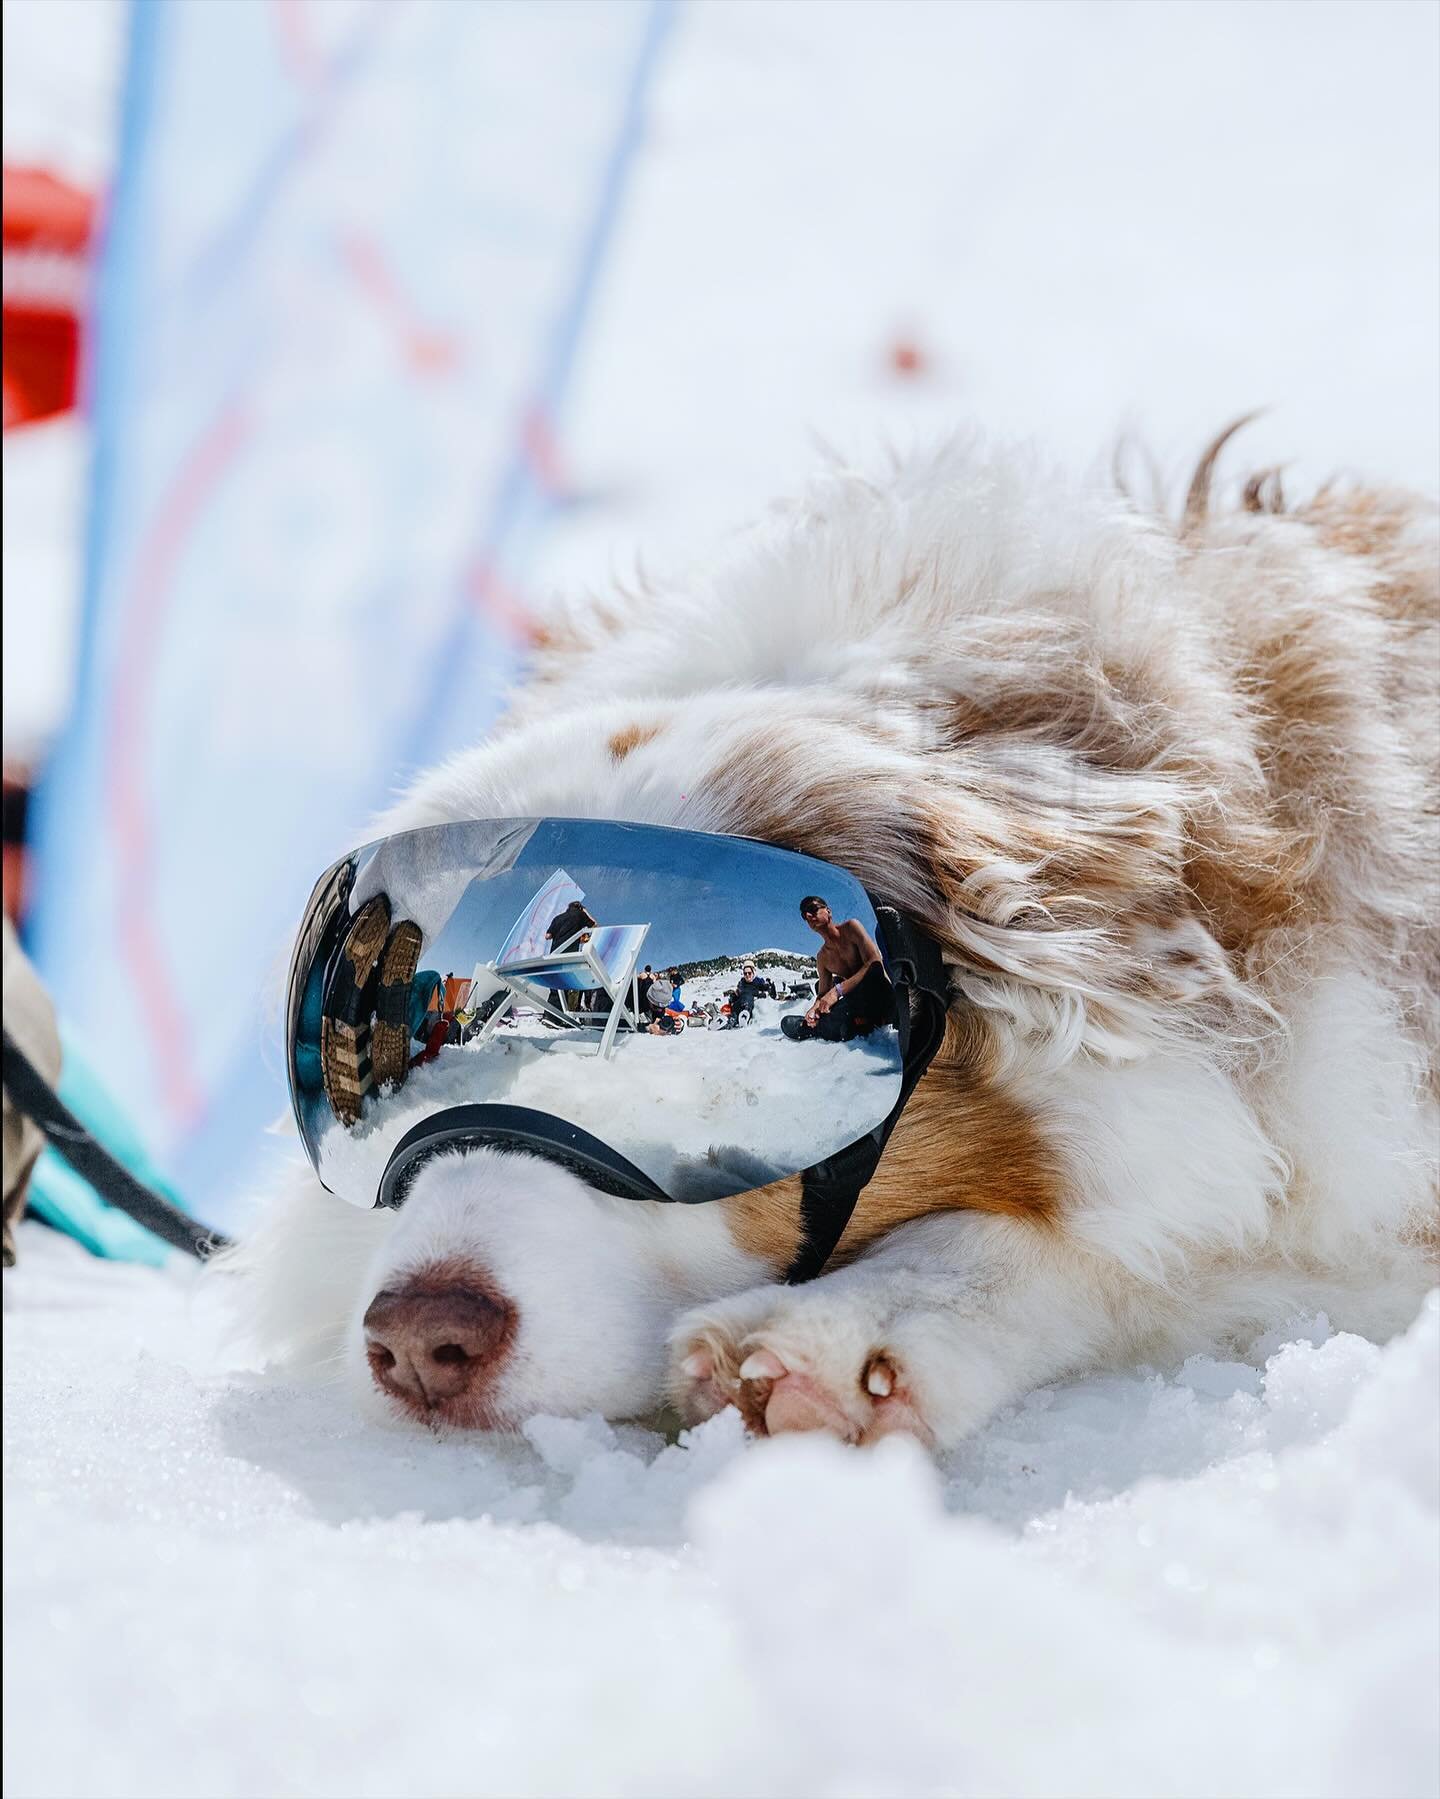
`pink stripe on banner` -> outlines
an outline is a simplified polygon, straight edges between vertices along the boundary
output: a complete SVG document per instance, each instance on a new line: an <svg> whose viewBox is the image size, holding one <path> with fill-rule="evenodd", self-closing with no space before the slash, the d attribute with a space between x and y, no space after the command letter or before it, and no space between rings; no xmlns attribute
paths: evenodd
<svg viewBox="0 0 1440 1799"><path fill-rule="evenodd" d="M116 848L118 932L137 996L139 1014L159 1072L163 1101L182 1130L198 1116L205 1100L190 1071L188 1033L174 986L174 974L155 932L150 895L153 833L145 790L145 728L149 712L150 690L177 565L194 526L245 439L249 425L240 406L232 404L220 414L157 508L136 557L130 590L120 615L128 621L116 661L107 788Z"/></svg>
<svg viewBox="0 0 1440 1799"><path fill-rule="evenodd" d="M552 499L561 498L566 490L557 434L545 404L537 399L528 410L522 423L521 442L524 455L534 479L543 492Z"/></svg>
<svg viewBox="0 0 1440 1799"><path fill-rule="evenodd" d="M428 327L404 293L376 241L353 231L343 239L343 254L347 266L358 287L368 295L395 334L407 363L416 375L438 376L454 370L462 360L461 341L456 334Z"/></svg>
<svg viewBox="0 0 1440 1799"><path fill-rule="evenodd" d="M283 60L292 79L303 88L313 89L319 85L322 68L311 42L301 0L273 0L272 15L276 24Z"/></svg>

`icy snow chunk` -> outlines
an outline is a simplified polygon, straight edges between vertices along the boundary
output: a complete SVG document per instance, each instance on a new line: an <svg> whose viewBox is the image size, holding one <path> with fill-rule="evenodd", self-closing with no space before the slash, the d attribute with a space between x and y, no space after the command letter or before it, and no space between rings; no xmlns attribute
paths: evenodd
<svg viewBox="0 0 1440 1799"><path fill-rule="evenodd" d="M595 1456L608 1454L615 1448L615 1432L601 1416L595 1414L581 1419L545 1416L534 1417L524 1424L523 1433L536 1449L546 1466L560 1473L573 1475Z"/></svg>
<svg viewBox="0 0 1440 1799"><path fill-rule="evenodd" d="M652 1541L677 1536L689 1500L746 1447L745 1433L737 1412L730 1409L665 1445L657 1435L631 1427L623 1433L626 1441L601 1420L534 1419L524 1429L548 1466L570 1478L569 1490L555 1507L556 1519L585 1536L606 1536L617 1541Z"/></svg>
<svg viewBox="0 0 1440 1799"><path fill-rule="evenodd" d="M1421 1508L1432 1514L1440 1513L1440 1292L1429 1294L1419 1318L1407 1335L1378 1355L1373 1377L1358 1391L1344 1433L1345 1447L1371 1469L1388 1469L1389 1476L1407 1490Z"/></svg>
<svg viewBox="0 0 1440 1799"><path fill-rule="evenodd" d="M1217 1361L1201 1356L1187 1358L1177 1379L1177 1384L1209 1397L1224 1399L1239 1394L1258 1395L1262 1388L1262 1379L1259 1371L1244 1363Z"/></svg>
<svg viewBox="0 0 1440 1799"><path fill-rule="evenodd" d="M1269 1416L1269 1435L1272 1446L1281 1448L1292 1442L1311 1440L1340 1423L1349 1411L1360 1383L1375 1370L1382 1353L1376 1345L1356 1336L1344 1333L1327 1338L1317 1348L1311 1341L1299 1340L1281 1348L1265 1363L1264 1390Z"/></svg>
<svg viewBox="0 0 1440 1799"><path fill-rule="evenodd" d="M1261 1365L1285 1346L1296 1343L1307 1343L1318 1348L1328 1341L1333 1333L1328 1318L1322 1312L1309 1320L1294 1320L1263 1334L1254 1341L1249 1352L1252 1359Z"/></svg>

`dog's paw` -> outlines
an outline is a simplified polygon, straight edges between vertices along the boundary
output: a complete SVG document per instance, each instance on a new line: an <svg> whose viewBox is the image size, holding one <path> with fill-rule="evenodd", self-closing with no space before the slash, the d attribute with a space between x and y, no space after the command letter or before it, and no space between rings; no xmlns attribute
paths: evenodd
<svg viewBox="0 0 1440 1799"><path fill-rule="evenodd" d="M855 1444L867 1443L901 1432L931 1443L932 1435L912 1392L903 1366L891 1348L875 1347L861 1359L819 1358L834 1364L828 1367L774 1346L763 1331L743 1346L737 1403L748 1429L755 1435L779 1435L787 1432L821 1430Z"/></svg>
<svg viewBox="0 0 1440 1799"><path fill-rule="evenodd" d="M860 1317L831 1318L832 1307L805 1307L798 1296L766 1289L764 1307L751 1304L727 1313L727 1306L708 1307L687 1316L673 1339L672 1395L683 1416L695 1423L733 1403L753 1435L820 1430L859 1445L901 1432L933 1445L934 1438L902 1358L891 1344L864 1332Z"/></svg>
<svg viewBox="0 0 1440 1799"><path fill-rule="evenodd" d="M745 1356L741 1346L776 1304L777 1288L758 1288L685 1313L670 1339L669 1399L688 1424L699 1423L728 1406L739 1404L741 1384L740 1365Z"/></svg>

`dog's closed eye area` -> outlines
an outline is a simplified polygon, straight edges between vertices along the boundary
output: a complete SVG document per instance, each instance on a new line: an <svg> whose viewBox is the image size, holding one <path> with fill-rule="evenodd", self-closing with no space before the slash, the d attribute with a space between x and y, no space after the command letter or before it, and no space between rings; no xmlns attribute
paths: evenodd
<svg viewBox="0 0 1440 1799"><path fill-rule="evenodd" d="M519 1319L515 1305L477 1268L454 1264L436 1266L379 1291L369 1304L363 1318L366 1358L376 1386L412 1414L426 1421L482 1428L495 1422L491 1401L496 1377L510 1353Z"/></svg>

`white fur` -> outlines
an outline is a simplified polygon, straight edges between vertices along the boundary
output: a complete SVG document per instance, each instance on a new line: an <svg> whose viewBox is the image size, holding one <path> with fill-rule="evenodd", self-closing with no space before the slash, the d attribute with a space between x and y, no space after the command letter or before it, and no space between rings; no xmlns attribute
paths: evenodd
<svg viewBox="0 0 1440 1799"><path fill-rule="evenodd" d="M496 1421L516 1425L530 1414L586 1410L624 1418L653 1409L669 1331L677 1312L703 1297L747 1287L766 1275L764 1264L739 1252L714 1210L627 1201L599 1193L559 1167L532 1158L477 1149L440 1158L422 1168L393 1229L374 1254L365 1278L353 1293L345 1364L361 1396L370 1393L360 1316L373 1293L438 1264L471 1262L481 1267L500 1292L518 1299L519 1324L516 1344L501 1366L486 1402Z"/></svg>
<svg viewBox="0 0 1440 1799"><path fill-rule="evenodd" d="M518 1309L518 1335L491 1398L499 1422L543 1411L644 1415L669 1392L696 1414L736 1397L753 1420L805 1415L858 1439L904 1427L946 1446L1026 1387L1074 1370L1234 1343L1322 1304L1337 1322L1380 1332L1402 1324L1435 1274L1420 1246L1435 1191L1436 1112L1425 1078L1430 1000L1414 970L1434 849L1424 821L1424 773L1407 747L1425 693L1423 671L1397 676L1363 563L1325 551L1297 521L1239 516L1213 524L1203 548L1100 492L1040 472L1031 461L962 450L873 479L840 469L741 544L731 564L688 587L635 597L618 629L577 608L578 654L555 661L493 741L432 771L379 822L379 831L467 817L560 814L752 832L757 807L779 837L836 800L832 857L927 923L946 943L957 1006L977 1006L1001 1028L1002 1080L1058 1147L1067 1193L1061 1230L975 1213L940 1214L903 1225L809 1287L788 1290L732 1240L722 1208L643 1205L606 1198L545 1163L483 1150L430 1164L398 1216L356 1214L303 1178L234 1261L250 1274L255 1329L276 1356L337 1360L356 1394L371 1394L360 1321L375 1292L430 1264L477 1262ZM1078 853L1125 858L1143 842L1142 881L1169 892L1198 832L1251 806L1265 781L1262 708L1234 671L1254 593L1299 635L1341 629L1358 696L1333 761L1288 799L1311 836L1309 876L1345 901L1325 922L1289 921L1251 968L1233 966L1200 916L1130 918L1121 902L1072 890L1027 833L1058 819ZM1080 665L1122 671L1096 687L1097 724L1147 745L1162 693L1170 734L1125 769L1003 730L956 746L944 736L944 705L987 705L1016 675L1060 696ZM911 818L923 794L930 827L974 867L939 894ZM638 724L661 732L619 759L609 739ZM763 795L734 773L763 744ZM1392 712L1365 696L1401 693Z"/></svg>

